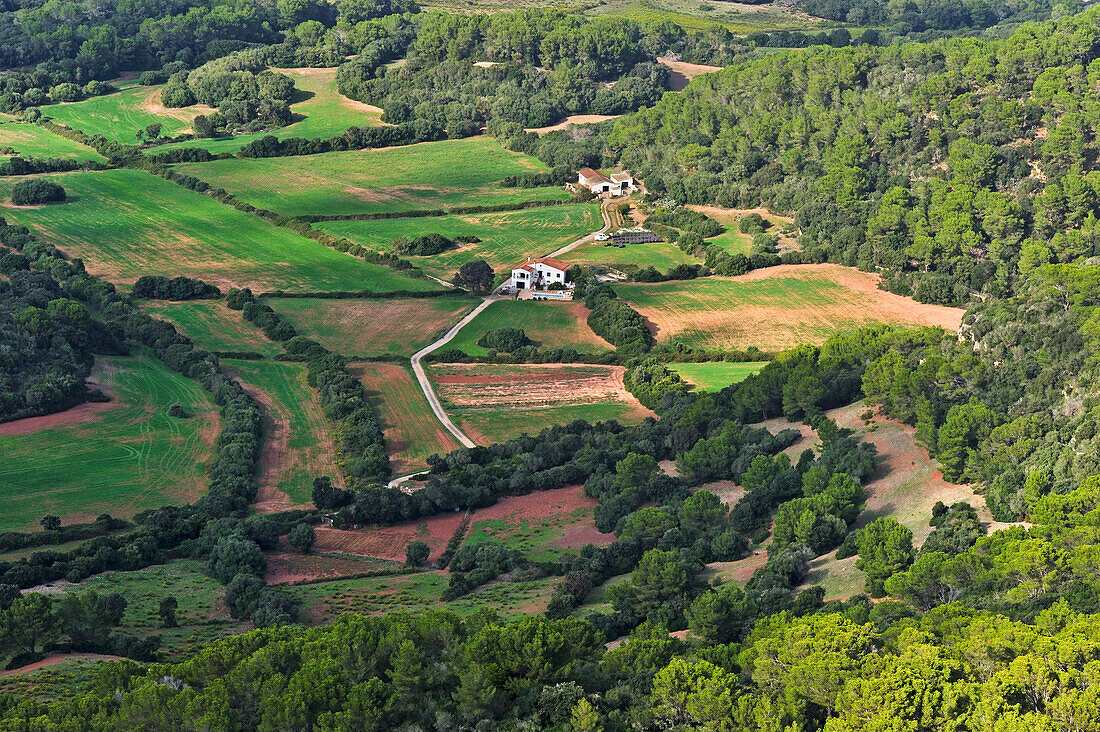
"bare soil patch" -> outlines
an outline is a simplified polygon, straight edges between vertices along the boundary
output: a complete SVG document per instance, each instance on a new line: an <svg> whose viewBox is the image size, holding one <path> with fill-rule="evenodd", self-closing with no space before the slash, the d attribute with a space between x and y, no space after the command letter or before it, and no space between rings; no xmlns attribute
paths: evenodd
<svg viewBox="0 0 1100 732"><path fill-rule="evenodd" d="M447 400L465 411L491 411L503 408L524 411L571 404L588 404L611 401L632 403L637 401L623 386L624 366L576 366L553 364L527 364L504 373L478 373L485 368L477 364L446 364L447 372L434 374L433 378Z"/></svg>
<svg viewBox="0 0 1100 732"><path fill-rule="evenodd" d="M327 527L316 528L317 540L313 551L347 554L404 562L406 545L413 540L424 541L431 549L430 560L437 559L461 523L463 514L459 512L452 512L389 526L373 527L345 531Z"/></svg>
<svg viewBox="0 0 1100 732"><path fill-rule="evenodd" d="M602 534L596 528L592 519L592 512L599 502L583 494L583 486L568 486L562 488L536 492L521 496L508 497L489 507L478 509L472 516L473 525L490 520L504 527L494 531L494 537L506 541L510 532L518 531L526 524L549 525L559 530L562 534L551 543L555 548L578 549L589 543L602 546L615 542L614 534Z"/></svg>
<svg viewBox="0 0 1100 732"><path fill-rule="evenodd" d="M34 672L61 662L72 660L88 659L108 661L122 660L122 656L92 653L72 653L68 654L58 654L52 655L33 663L12 670L0 670L0 679Z"/></svg>
<svg viewBox="0 0 1100 732"><path fill-rule="evenodd" d="M379 569L386 564L362 558L329 555L313 553L304 554L289 550L268 554L265 581L269 584L289 583L307 580L330 579L345 577Z"/></svg>
<svg viewBox="0 0 1100 732"><path fill-rule="evenodd" d="M85 383L90 390L98 389L111 398L110 402L86 402L61 412L34 417L29 417L9 422L0 423L0 435L26 435L47 429L81 424L94 420L96 416L106 411L120 407L123 403L112 390L109 376L113 372L100 361L94 368L92 373Z"/></svg>
<svg viewBox="0 0 1100 732"><path fill-rule="evenodd" d="M730 480L720 480L701 485L695 490L706 490L714 494L725 504L731 508L745 495L745 490L741 486Z"/></svg>
<svg viewBox="0 0 1100 732"><path fill-rule="evenodd" d="M690 63L673 60L668 57L657 57L657 61L671 69L670 87L674 91L680 91L685 88L692 78L701 74L719 71L722 67Z"/></svg>
<svg viewBox="0 0 1100 732"><path fill-rule="evenodd" d="M161 88L152 86L142 98L140 109L152 115L168 117L189 123L193 122L194 118L199 115L209 115L218 110L206 105L197 104L184 108L173 108L165 107L161 98Z"/></svg>
<svg viewBox="0 0 1100 732"><path fill-rule="evenodd" d="M555 124L537 128L528 128L524 131L533 133L542 134L565 129L571 126L580 125L594 124L618 118L620 115L577 114L569 116Z"/></svg>

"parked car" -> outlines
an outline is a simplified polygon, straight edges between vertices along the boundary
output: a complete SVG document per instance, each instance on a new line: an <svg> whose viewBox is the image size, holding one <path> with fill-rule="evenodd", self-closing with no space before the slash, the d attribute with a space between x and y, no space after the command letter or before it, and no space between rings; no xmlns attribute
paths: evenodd
<svg viewBox="0 0 1100 732"><path fill-rule="evenodd" d="M596 233L594 237L595 241L607 241L611 238L607 234L603 233Z"/></svg>

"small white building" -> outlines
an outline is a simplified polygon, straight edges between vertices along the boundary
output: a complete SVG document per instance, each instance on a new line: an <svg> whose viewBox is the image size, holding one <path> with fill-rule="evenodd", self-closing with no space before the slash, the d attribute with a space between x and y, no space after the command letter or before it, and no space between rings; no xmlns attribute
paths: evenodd
<svg viewBox="0 0 1100 732"><path fill-rule="evenodd" d="M529 258L525 263L512 270L512 284L518 290L528 290L547 287L553 284L558 283L564 286L566 282L566 273L571 265L548 256L535 259Z"/></svg>
<svg viewBox="0 0 1100 732"><path fill-rule="evenodd" d="M590 168L586 168L579 171L577 185L587 189L597 195L606 195L615 196L624 195L636 189L635 181L629 173L624 172L614 173L609 177Z"/></svg>

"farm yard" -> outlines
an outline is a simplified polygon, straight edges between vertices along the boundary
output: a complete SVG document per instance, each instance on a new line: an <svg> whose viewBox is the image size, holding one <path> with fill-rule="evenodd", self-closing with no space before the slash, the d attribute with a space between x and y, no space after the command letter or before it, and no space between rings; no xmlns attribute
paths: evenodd
<svg viewBox="0 0 1100 732"><path fill-rule="evenodd" d="M253 352L270 358L282 352L281 346L265 337L257 327L245 321L241 313L231 309L221 300L201 300L181 302L157 301L146 301L141 304L142 309L152 316L172 322L178 331L192 340L197 347L216 352Z"/></svg>
<svg viewBox="0 0 1100 732"><path fill-rule="evenodd" d="M765 366L767 362L711 362L709 363L674 363L667 365L671 370L680 375L683 380L693 385L700 391L717 391L728 386L741 382L749 376L757 373Z"/></svg>
<svg viewBox="0 0 1100 732"><path fill-rule="evenodd" d="M295 327L300 334L315 340L330 350L354 358L385 356L408 356L434 340L481 301L473 296L447 296L430 298L349 300L300 298L271 298L264 301Z"/></svg>
<svg viewBox="0 0 1100 732"><path fill-rule="evenodd" d="M505 365L462 364L431 364L428 373L443 406L459 425L476 443L487 444L509 440L524 434L535 435L544 428L581 419L591 422L615 420L623 424L635 424L654 414L640 404L623 386L623 366L549 364Z"/></svg>
<svg viewBox="0 0 1100 732"><path fill-rule="evenodd" d="M461 244L458 248L427 256L408 256L409 260L430 274L448 281L463 263L476 259L485 259L498 273L498 280L503 281L511 267L531 257L544 255L602 227L598 206L590 204L565 204L512 211L432 217L402 218L361 221L328 221L314 224L314 228L351 241L376 251L392 251L392 241L400 236L412 238L435 233L451 239L458 237L476 237L482 241Z"/></svg>
<svg viewBox="0 0 1100 732"><path fill-rule="evenodd" d="M497 300L462 329L446 347L458 349L472 356L485 356L489 350L476 344L488 331L505 327L522 328L532 342L540 348L572 348L583 353L593 353L615 349L612 345L593 332L587 325L588 308L581 302L562 302L527 300Z"/></svg>
<svg viewBox="0 0 1100 732"><path fill-rule="evenodd" d="M351 370L362 382L382 418L387 450L396 476L427 468L426 458L434 454L444 454L460 447L459 443L439 422L429 408L424 396L407 365L377 362L351 366Z"/></svg>
<svg viewBox="0 0 1100 732"><path fill-rule="evenodd" d="M105 162L104 158L94 150L79 143L59 136L33 124L10 122L0 123L0 150L11 147L15 150L11 156L0 152L0 157L10 157L16 155L26 158L55 158L69 160Z"/></svg>
<svg viewBox="0 0 1100 732"><path fill-rule="evenodd" d="M507 151L489 137L474 137L398 147L280 158L240 158L174 166L177 171L200 178L215 187L223 188L244 201L285 216L321 216L346 214L391 213L430 209L506 204L537 200L564 200L569 196L563 188L551 187L529 189L501 187L498 182L506 176L547 170L546 166L533 157Z"/></svg>
<svg viewBox="0 0 1100 732"><path fill-rule="evenodd" d="M257 511L266 513L311 506L312 479L326 474L338 481L338 471L330 432L331 428L323 413L315 391L306 381L306 365L279 361L250 361L224 358L223 367L259 402L265 413L265 440L259 462L259 491L254 505Z"/></svg>
<svg viewBox="0 0 1100 732"><path fill-rule="evenodd" d="M431 290L439 286L429 280L413 278L330 249L273 224L146 173L126 169L97 172L80 172L48 176L65 188L71 200L51 207L16 207L0 205L0 215L29 228L71 256L84 258L90 271L116 283L131 284L141 275L162 273L167 262L172 264L171 274L197 277L220 287L251 287L257 292L272 290ZM13 183L6 179L0 180L0 201L9 200Z"/></svg>
<svg viewBox="0 0 1100 732"><path fill-rule="evenodd" d="M161 101L162 85L142 86L135 82L125 83L116 92L75 102L48 105L42 108L43 115L88 135L101 135L109 140L133 145L136 140L136 133L151 124L158 123L162 125L162 136L171 136L190 131L194 118L200 114L207 115L213 112L212 108L197 104L183 108L166 108Z"/></svg>
<svg viewBox="0 0 1100 732"><path fill-rule="evenodd" d="M125 519L147 509L193 501L207 489L207 463L211 459L219 422L216 409L198 383L170 371L150 354L123 357L108 357L97 359L91 382L113 397L111 403L85 404L61 413L0 424L0 499L6 508L0 514L0 531L27 530L36 527L43 514L54 513L68 523L90 521L103 512ZM168 408L178 403L190 417L169 417Z"/></svg>
<svg viewBox="0 0 1100 732"><path fill-rule="evenodd" d="M616 292L644 316L659 342L715 349L755 347L775 352L802 343L820 343L833 333L850 331L872 323L935 326L957 331L962 319L963 309L919 303L909 298L877 289L878 276L833 264L812 265L782 265L753 271L739 278L712 278L651 284L626 284L616 286Z"/></svg>

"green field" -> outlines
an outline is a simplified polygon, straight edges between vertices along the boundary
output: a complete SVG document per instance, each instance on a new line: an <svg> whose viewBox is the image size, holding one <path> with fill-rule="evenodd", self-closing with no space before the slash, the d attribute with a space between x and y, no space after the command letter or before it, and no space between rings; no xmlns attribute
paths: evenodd
<svg viewBox="0 0 1100 732"><path fill-rule="evenodd" d="M138 143L136 132L153 123L162 123L162 136L173 136L190 130L192 120L200 114L209 114L214 110L201 105L178 109L165 108L161 103L161 86L141 86L134 83L108 95L89 98L79 102L48 105L42 108L43 115L57 122L91 135L102 135L110 140L130 144Z"/></svg>
<svg viewBox="0 0 1100 732"><path fill-rule="evenodd" d="M240 352L249 351L271 357L283 352L279 345L266 338L256 326L244 320L241 312L232 310L221 300L200 300L183 302L149 301L142 303L142 309L152 316L172 322L180 332L190 338L197 347L216 352Z"/></svg>
<svg viewBox="0 0 1100 732"><path fill-rule="evenodd" d="M601 220L597 206L590 204L570 204L523 210L491 213L362 221L337 221L317 223L314 227L335 236L344 237L369 249L380 251L392 251L391 242L402 235L411 238L435 232L452 239L459 236L477 236L482 242L461 245L456 249L429 256L406 257L425 271L438 277L449 280L463 263L476 259L484 259L497 271L500 282L506 279L512 267L522 263L528 256L543 256L601 227Z"/></svg>
<svg viewBox="0 0 1100 732"><path fill-rule="evenodd" d="M1 123L0 128L0 149L9 147L14 148L14 154L26 158L30 157L41 158L57 158L71 160L104 162L104 158L92 149L76 142L52 133L35 125L24 123ZM1 153L0 157L10 157Z"/></svg>
<svg viewBox="0 0 1100 732"><path fill-rule="evenodd" d="M578 404L546 408L530 411L508 411L464 413L457 411L459 426L479 444L492 444L507 441L525 435L536 435L543 429L557 425L566 424L576 420L583 420L591 423L614 420L624 425L634 425L640 423L646 414L634 405L618 402L584 405ZM448 409L453 418L457 413Z"/></svg>
<svg viewBox="0 0 1100 732"><path fill-rule="evenodd" d="M52 418L53 425L33 430L34 422L21 421L26 434L6 433L20 428L20 421L0 428L0 497L6 508L0 515L0 530L24 530L36 527L43 514L55 513L69 523L90 520L102 513L128 518L143 510L194 500L207 489L207 464L212 457L218 422L216 409L199 385L167 369L160 361L149 355L97 359L92 378L115 397L110 405L84 405ZM179 403L191 417L184 419L167 416L169 406Z"/></svg>
<svg viewBox="0 0 1100 732"><path fill-rule="evenodd" d="M256 206L289 216L394 212L567 198L566 190L555 188L522 189L500 187L498 182L508 175L545 171L547 167L534 158L505 150L489 137L476 137L399 147L281 158L241 158L175 166L180 171L197 177Z"/></svg>
<svg viewBox="0 0 1100 732"><path fill-rule="evenodd" d="M432 298L336 300L332 299L280 298L265 299L265 302L291 323L299 333L315 340L334 352L353 357L371 357L383 355L408 356L434 340L457 322L481 300L473 296L447 297Z"/></svg>
<svg viewBox="0 0 1100 732"><path fill-rule="evenodd" d="M757 373L765 366L767 362L712 362L710 363L672 363L667 365L671 370L677 373L686 381L694 385L701 391L717 391L725 387L742 381L749 376Z"/></svg>
<svg viewBox="0 0 1100 732"><path fill-rule="evenodd" d="M709 0L705 3L694 0L661 0L660 4L642 0L606 0L591 7L588 11L591 15L603 15L629 19L642 24L672 22L690 32L701 31L714 24L718 24L735 33L749 33L785 29L813 30L822 27L832 27L836 24L826 24L803 14L796 15L777 5L752 5L721 0Z"/></svg>
<svg viewBox="0 0 1100 732"><path fill-rule="evenodd" d="M495 302L464 327L446 347L460 349L469 355L482 356L487 354L487 349L477 345L477 341L489 330L505 327L522 328L530 340L542 348L570 347L585 353L613 350L613 346L595 334L588 326L586 320L589 310L580 302L563 302L524 300L501 300Z"/></svg>
<svg viewBox="0 0 1100 732"><path fill-rule="evenodd" d="M82 256L91 272L118 283L131 283L144 274L184 275L197 277L222 287L250 287L257 292L271 290L429 290L439 286L427 280L412 278L338 252L258 218L154 176L131 169L50 175L50 179L64 186L71 199L64 204L37 208L0 207L0 215L28 227L72 256ZM0 201L9 199L13 182L0 179Z"/></svg>
<svg viewBox="0 0 1100 732"><path fill-rule="evenodd" d="M662 272L680 264L699 264L703 261L685 253L674 244L663 242L636 244L629 244L622 248L606 246L604 242L586 242L565 255L570 263L590 265L601 265L620 270L628 271L634 268L645 268L651 266Z"/></svg>
<svg viewBox="0 0 1100 732"><path fill-rule="evenodd" d="M291 108L295 121L290 125L265 132L210 139L201 139L170 144L149 149L147 153L152 154L177 148L204 148L214 153L235 152L247 143L267 135L273 135L281 139L291 137L314 138L328 138L342 133L351 126L373 126L381 124L381 113L375 109L339 94L335 79L337 68L304 68L300 69L272 69L272 71L293 78L298 94L292 101Z"/></svg>
<svg viewBox="0 0 1100 732"><path fill-rule="evenodd" d="M251 361L222 359L223 367L244 385L260 402L264 409L266 418L264 450L260 457L260 501L270 498L272 502L288 499L293 505L310 505L312 480L321 475L337 475L334 452L329 436L330 426L319 404L316 393L306 382L307 367L300 363L276 361Z"/></svg>

